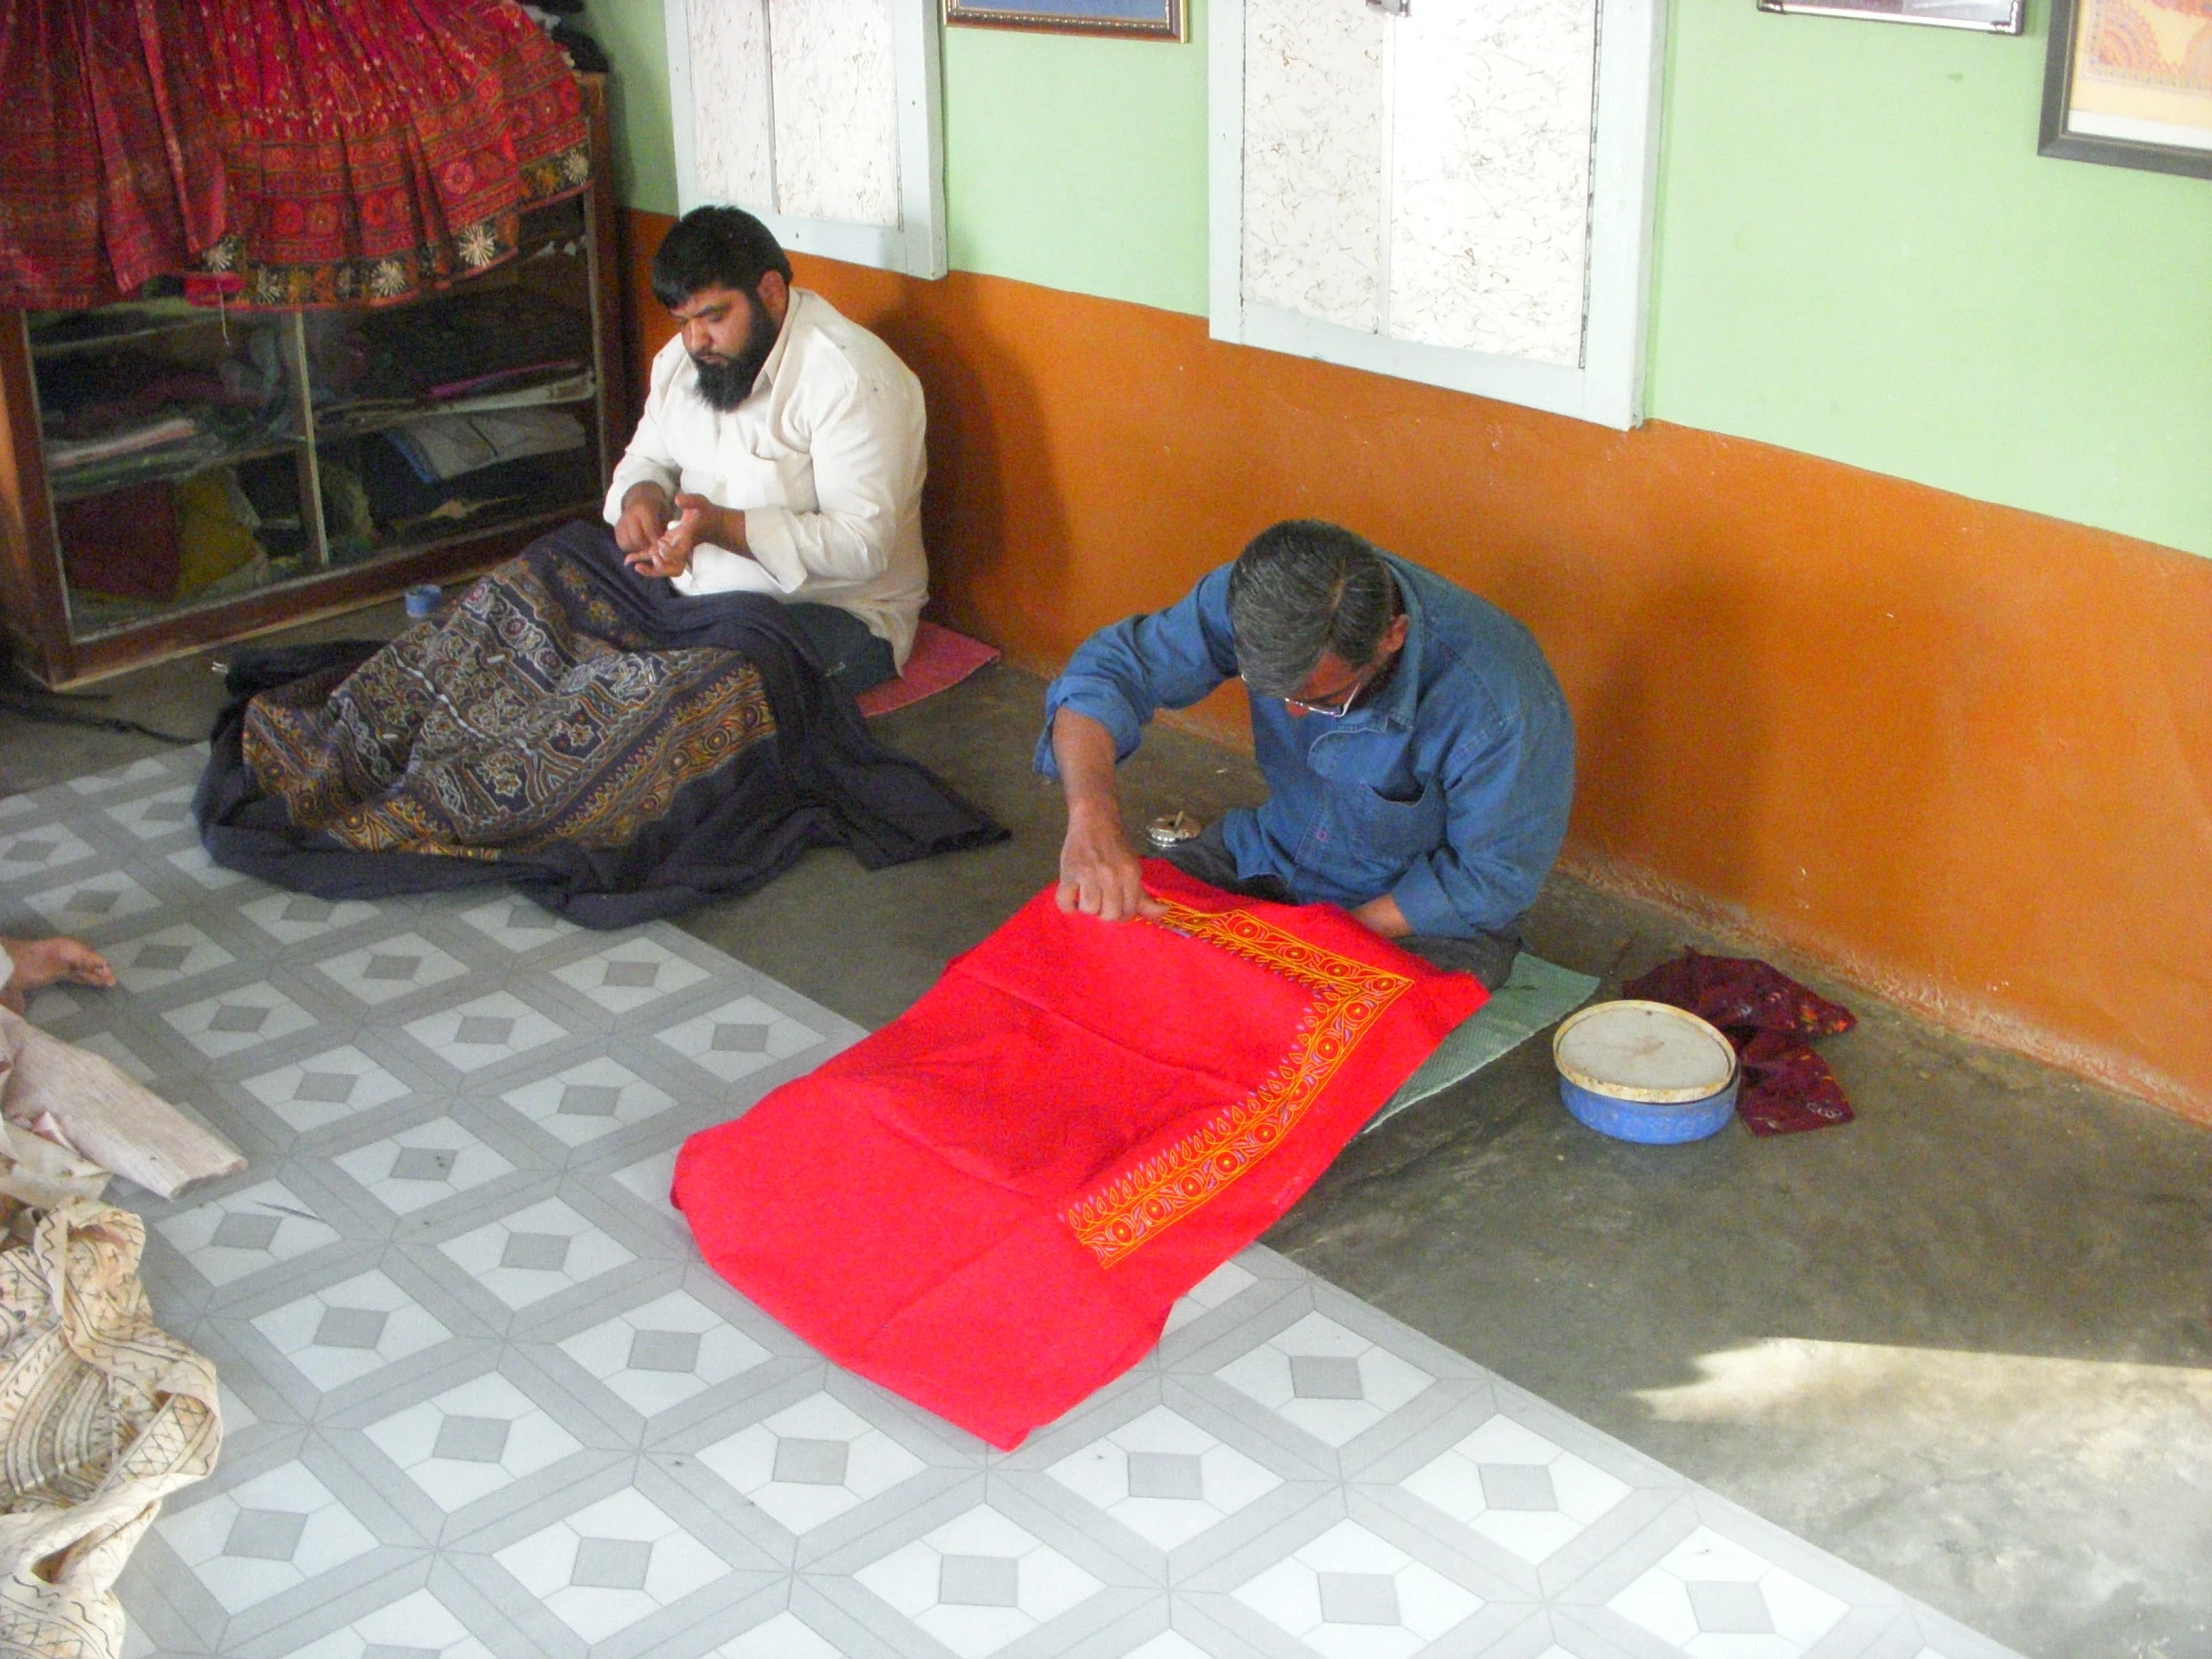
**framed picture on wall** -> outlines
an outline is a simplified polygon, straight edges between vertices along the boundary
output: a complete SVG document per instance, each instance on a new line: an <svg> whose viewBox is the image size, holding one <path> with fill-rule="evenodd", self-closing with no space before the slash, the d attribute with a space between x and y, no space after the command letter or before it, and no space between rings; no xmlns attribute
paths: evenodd
<svg viewBox="0 0 2212 1659"><path fill-rule="evenodd" d="M1804 14L1944 27L2011 35L2023 32L2025 0L1757 0L1760 11Z"/></svg>
<svg viewBox="0 0 2212 1659"><path fill-rule="evenodd" d="M1183 41L1187 38L1187 0L944 0L944 19L947 24Z"/></svg>
<svg viewBox="0 0 2212 1659"><path fill-rule="evenodd" d="M2212 8L2203 0L2052 0L2039 155L2212 178Z"/></svg>

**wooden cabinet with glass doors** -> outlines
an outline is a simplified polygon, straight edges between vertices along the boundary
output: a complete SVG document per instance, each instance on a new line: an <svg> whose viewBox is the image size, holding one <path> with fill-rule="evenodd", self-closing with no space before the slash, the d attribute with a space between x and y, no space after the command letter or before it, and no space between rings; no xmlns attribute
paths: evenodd
<svg viewBox="0 0 2212 1659"><path fill-rule="evenodd" d="M0 612L15 667L53 688L390 596L417 582L448 582L487 567L560 522L595 514L624 439L622 334L603 79L585 76L595 179L585 194L526 213L515 258L411 302L380 307L252 312L155 298L78 311L0 313Z"/></svg>

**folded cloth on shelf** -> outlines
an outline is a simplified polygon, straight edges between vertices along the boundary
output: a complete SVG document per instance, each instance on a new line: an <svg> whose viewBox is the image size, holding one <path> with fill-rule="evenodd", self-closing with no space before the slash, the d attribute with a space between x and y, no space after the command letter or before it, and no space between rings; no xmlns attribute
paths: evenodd
<svg viewBox="0 0 2212 1659"><path fill-rule="evenodd" d="M586 369L592 357L591 317L523 285L455 290L435 305L376 312L357 322L362 356L355 392L371 397L452 398L532 378L552 378Z"/></svg>
<svg viewBox="0 0 2212 1659"><path fill-rule="evenodd" d="M562 508L589 511L598 501L598 475L588 451L580 446L563 451L532 453L494 462L450 478L425 482L390 433L373 433L359 439L352 452L374 522L398 538L410 536L428 526L449 535L451 526L501 506L543 512Z"/></svg>
<svg viewBox="0 0 2212 1659"><path fill-rule="evenodd" d="M97 437L78 439L57 439L48 445L49 464L57 472L170 446L200 435L201 423L189 414L170 414L144 420L137 424Z"/></svg>
<svg viewBox="0 0 2212 1659"><path fill-rule="evenodd" d="M1146 882L1169 906L1160 921L1111 924L1059 911L1049 888L963 957L901 1018L681 1149L672 1191L710 1266L828 1357L1005 1448L1139 1362L1156 1344L1173 1303L1290 1208L1366 1121L1486 994L1471 976L1438 972L1328 906L1295 907L1233 897L1151 860Z"/></svg>
<svg viewBox="0 0 2212 1659"><path fill-rule="evenodd" d="M1622 995L1682 1007L1721 1029L1737 1051L1742 1074L1736 1111L1756 1135L1799 1132L1851 1121L1855 1115L1828 1062L1809 1045L1811 1037L1850 1032L1858 1021L1849 1009L1824 998L1759 959L1708 956L1689 948L1681 958L1661 965L1622 986Z"/></svg>
<svg viewBox="0 0 2212 1659"><path fill-rule="evenodd" d="M76 594L168 604L176 597L183 563L177 495L171 484L151 481L57 502L54 517L61 542L63 565L70 589Z"/></svg>
<svg viewBox="0 0 2212 1659"><path fill-rule="evenodd" d="M194 597L251 564L263 552L254 534L259 518L232 468L214 468L191 476L176 486L180 548L176 589L178 598Z"/></svg>
<svg viewBox="0 0 2212 1659"><path fill-rule="evenodd" d="M843 845L870 869L1003 838L1006 831L923 769L873 742L849 699L817 669L774 598L741 594L689 597L626 569L605 526L581 522L556 531L478 581L443 619L424 622L383 647L361 643L238 651L194 808L205 844L218 863L330 899L504 881L585 926L619 927L760 887L813 845Z"/></svg>

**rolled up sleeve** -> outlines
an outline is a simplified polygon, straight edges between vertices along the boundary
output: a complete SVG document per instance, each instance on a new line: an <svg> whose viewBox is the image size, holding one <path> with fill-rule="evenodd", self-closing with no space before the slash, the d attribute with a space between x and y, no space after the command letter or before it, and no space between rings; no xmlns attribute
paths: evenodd
<svg viewBox="0 0 2212 1659"><path fill-rule="evenodd" d="M657 358L644 410L628 447L613 473L602 516L610 526L620 521L623 501L629 490L642 482L655 482L672 497L678 489L681 470L669 446L664 425L668 372L665 363Z"/></svg>
<svg viewBox="0 0 2212 1659"><path fill-rule="evenodd" d="M1035 750L1034 769L1050 778L1059 778L1051 742L1053 723L1061 707L1070 708L1098 722L1112 734L1118 760L1126 760L1140 745L1142 730L1160 708L1180 709L1192 706L1238 672L1227 607L1228 566L1207 575L1185 599L1166 609L1129 618L1094 633L1076 652L1065 671L1047 688L1044 727Z"/></svg>

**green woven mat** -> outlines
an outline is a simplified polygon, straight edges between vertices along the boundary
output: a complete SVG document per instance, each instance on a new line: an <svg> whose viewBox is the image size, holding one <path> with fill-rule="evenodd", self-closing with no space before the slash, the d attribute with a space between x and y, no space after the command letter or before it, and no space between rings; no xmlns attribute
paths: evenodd
<svg viewBox="0 0 2212 1659"><path fill-rule="evenodd" d="M1452 1085L1506 1053L1581 1005L1596 990L1599 980L1543 960L1523 951L1516 959L1508 979L1477 1012L1452 1031L1361 1132L1369 1133L1400 1111Z"/></svg>

